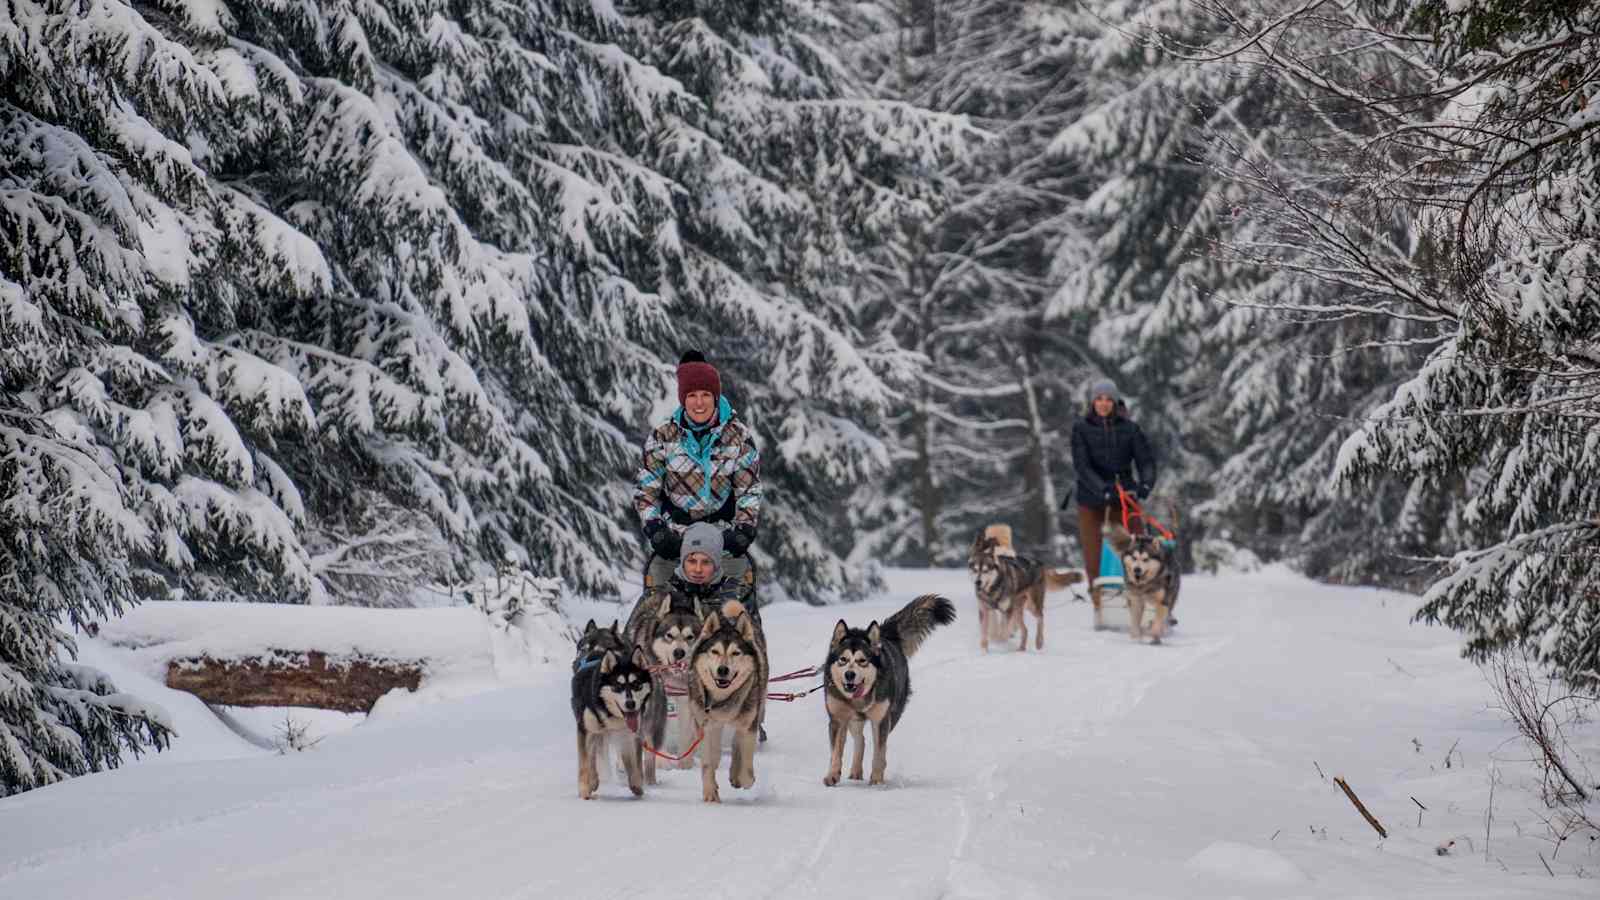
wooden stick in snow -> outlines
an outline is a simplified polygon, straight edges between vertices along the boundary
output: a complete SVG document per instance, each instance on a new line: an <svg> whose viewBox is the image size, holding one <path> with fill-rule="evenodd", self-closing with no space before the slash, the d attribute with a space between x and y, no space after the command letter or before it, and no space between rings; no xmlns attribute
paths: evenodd
<svg viewBox="0 0 1600 900"><path fill-rule="evenodd" d="M1361 814L1373 828L1377 831L1381 838L1387 839L1387 832L1374 816L1368 811L1344 779L1337 775L1334 780Z"/></svg>

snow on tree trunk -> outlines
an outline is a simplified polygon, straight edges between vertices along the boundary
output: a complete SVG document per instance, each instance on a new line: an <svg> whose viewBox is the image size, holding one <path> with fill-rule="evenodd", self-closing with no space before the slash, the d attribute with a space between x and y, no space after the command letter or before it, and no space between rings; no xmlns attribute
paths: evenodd
<svg viewBox="0 0 1600 900"><path fill-rule="evenodd" d="M1028 526L1027 539L1041 548L1052 550L1056 547L1059 530L1057 526L1057 498L1049 464L1051 450L1049 429L1041 413L1041 404L1033 379L1034 360L1025 354L1019 362L1020 388L1026 404L1028 426L1025 471L1028 490L1028 500L1025 519Z"/></svg>

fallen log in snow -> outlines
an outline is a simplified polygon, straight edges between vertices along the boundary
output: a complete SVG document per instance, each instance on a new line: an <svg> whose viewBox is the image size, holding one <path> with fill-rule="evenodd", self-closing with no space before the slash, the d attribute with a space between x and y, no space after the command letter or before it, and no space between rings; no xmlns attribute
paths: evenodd
<svg viewBox="0 0 1600 900"><path fill-rule="evenodd" d="M263 656L244 659L218 659L207 656L177 658L167 662L166 686L193 694L208 703L234 706L311 707L348 712L368 712L381 696L397 688L415 690L420 686L427 661L385 659L360 656L332 656L315 650L297 653L274 650Z"/></svg>
<svg viewBox="0 0 1600 900"><path fill-rule="evenodd" d="M100 640L129 651L150 675L209 703L237 706L297 706L366 713L385 694L399 687L410 691L439 679L494 679L497 671L497 639L483 613L473 608L389 609L168 601L145 603L100 627Z"/></svg>

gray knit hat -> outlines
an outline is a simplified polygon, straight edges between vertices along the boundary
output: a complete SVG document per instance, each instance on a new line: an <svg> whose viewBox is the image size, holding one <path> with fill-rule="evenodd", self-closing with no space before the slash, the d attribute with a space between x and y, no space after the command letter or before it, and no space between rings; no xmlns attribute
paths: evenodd
<svg viewBox="0 0 1600 900"><path fill-rule="evenodd" d="M691 525L684 531L676 574L685 581L689 580L683 569L683 561L692 553L698 552L707 554L713 562L712 582L722 578L721 558L723 550L723 537L721 529L709 523L700 522Z"/></svg>
<svg viewBox="0 0 1600 900"><path fill-rule="evenodd" d="M1086 400L1092 403L1095 398L1103 395L1108 396L1115 400L1120 400L1121 396L1113 382L1106 378L1099 378L1090 382L1087 391Z"/></svg>

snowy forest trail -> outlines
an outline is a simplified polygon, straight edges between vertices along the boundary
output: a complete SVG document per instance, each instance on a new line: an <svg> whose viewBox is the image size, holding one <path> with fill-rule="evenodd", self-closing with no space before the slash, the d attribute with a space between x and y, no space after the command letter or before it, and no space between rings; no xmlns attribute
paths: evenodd
<svg viewBox="0 0 1600 900"><path fill-rule="evenodd" d="M1483 686L1446 632L1405 625L1412 597L1316 585L1283 572L1186 582L1178 632L1161 648L1133 643L1123 631L1092 632L1087 605L1053 596L1043 652L978 651L972 591L963 571L893 572L889 595L860 605L815 608L786 603L764 611L774 673L821 662L834 621L882 619L919 592L940 590L958 603L958 622L937 632L912 661L915 698L890 743L887 786L821 784L828 756L820 697L772 705L752 791L730 789L723 757L721 806L701 803L698 772L663 768L662 784L637 801L610 770L595 801L579 801L565 666L530 682L375 718L304 753L140 764L0 800L0 898L280 898L812 897L1357 897L1586 896L1584 880L1533 878L1533 838L1497 837L1509 872L1478 857L1435 857L1434 845L1482 826L1482 766L1441 772L1431 765L1457 737L1464 758L1481 764L1506 733L1471 694ZM1327 779L1342 772L1392 831L1382 844ZM1419 828L1408 795L1424 797L1437 812ZM613 607L582 605L571 615L612 617Z"/></svg>

